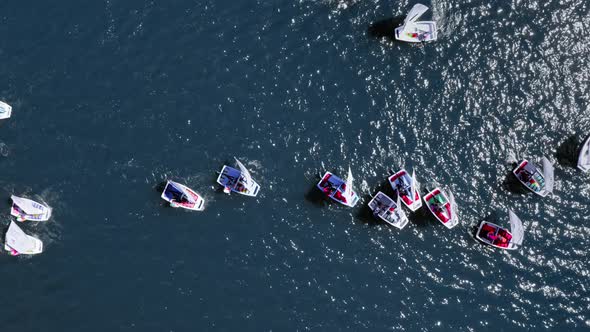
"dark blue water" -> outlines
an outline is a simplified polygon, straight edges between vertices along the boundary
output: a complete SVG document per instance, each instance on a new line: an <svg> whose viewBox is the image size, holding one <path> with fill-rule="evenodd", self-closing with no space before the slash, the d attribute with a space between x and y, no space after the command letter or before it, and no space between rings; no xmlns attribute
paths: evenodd
<svg viewBox="0 0 590 332"><path fill-rule="evenodd" d="M421 47L391 42L378 30L409 10L414 2L361 1L101 1L55 3L6 2L0 5L0 98L13 106L13 117L0 123L3 226L9 225L9 194L42 198L55 209L49 223L23 223L24 230L44 240L45 253L32 257L0 256L3 306L0 321L3 331L334 331L345 330L446 331L579 331L589 329L588 204L590 177L571 168L571 155L590 125L589 92L590 11L586 1L520 1L509 4L477 0L428 4L440 27L439 41ZM414 168L421 183L436 182L455 193L462 225L448 231L424 212L416 213L402 232L372 220L365 207L370 195L384 187L389 169ZM488 249L474 241L471 229L484 217L506 224L508 207L522 218L526 232L523 249L509 253ZM515 157L536 160L544 154L556 164L555 195L541 199L523 191L509 176ZM352 210L319 199L314 187L318 174L328 169L343 175L350 164L362 201ZM224 195L215 184L215 173L236 156L243 161L263 188L257 199ZM206 211L192 213L169 208L159 198L158 185L167 179L185 183L206 197Z"/></svg>

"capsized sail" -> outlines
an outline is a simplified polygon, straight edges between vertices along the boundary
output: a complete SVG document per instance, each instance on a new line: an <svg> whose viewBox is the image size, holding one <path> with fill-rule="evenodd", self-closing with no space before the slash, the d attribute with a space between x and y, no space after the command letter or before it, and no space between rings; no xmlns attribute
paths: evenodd
<svg viewBox="0 0 590 332"><path fill-rule="evenodd" d="M404 25L410 22L416 22L428 9L428 7L422 4L415 4L409 12L404 21Z"/></svg>
<svg viewBox="0 0 590 332"><path fill-rule="evenodd" d="M28 254L33 254L41 252L42 244L40 240L28 235L19 227L12 221L9 227L5 237L6 245L19 253Z"/></svg>
<svg viewBox="0 0 590 332"><path fill-rule="evenodd" d="M512 237L511 242L517 245L521 245L523 240L524 235L524 231L523 226L521 220L516 216L517 215L510 210L509 211L509 218L511 227L511 231Z"/></svg>
<svg viewBox="0 0 590 332"><path fill-rule="evenodd" d="M23 211L27 214L30 215L36 215L46 213L46 212L48 208L47 207L32 200L12 195L11 194L11 198L14 203L15 204Z"/></svg>
<svg viewBox="0 0 590 332"><path fill-rule="evenodd" d="M234 157L238 166L240 169L243 180L246 184L248 184L252 183L252 178L249 172L246 168L238 159Z"/></svg>
<svg viewBox="0 0 590 332"><path fill-rule="evenodd" d="M547 192L551 193L553 192L554 178L554 168L550 161L545 157L542 158L543 170L543 175L545 182L545 188Z"/></svg>

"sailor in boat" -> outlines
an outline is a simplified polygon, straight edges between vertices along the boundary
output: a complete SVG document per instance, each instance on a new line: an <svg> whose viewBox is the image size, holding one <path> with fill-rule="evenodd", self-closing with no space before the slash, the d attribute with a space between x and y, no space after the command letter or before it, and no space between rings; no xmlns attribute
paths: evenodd
<svg viewBox="0 0 590 332"><path fill-rule="evenodd" d="M523 167L519 173L522 181L527 182L529 181L532 175L530 172L529 172Z"/></svg>

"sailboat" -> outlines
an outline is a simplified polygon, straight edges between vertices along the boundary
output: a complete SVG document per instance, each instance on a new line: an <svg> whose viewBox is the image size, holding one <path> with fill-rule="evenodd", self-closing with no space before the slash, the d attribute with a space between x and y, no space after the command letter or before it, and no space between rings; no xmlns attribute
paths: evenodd
<svg viewBox="0 0 590 332"><path fill-rule="evenodd" d="M392 199L382 192L380 190L372 199L368 204L374 215L389 224L399 229L403 229L407 225L409 220L401 207L400 198L398 195L397 202Z"/></svg>
<svg viewBox="0 0 590 332"><path fill-rule="evenodd" d="M199 211L204 210L204 199L199 195L191 189L186 186L176 182L168 180L164 189L160 197L171 204L169 205L175 208L182 208L190 210Z"/></svg>
<svg viewBox="0 0 590 332"><path fill-rule="evenodd" d="M347 180L345 181L330 172L326 172L320 181L317 186L327 197L349 207L354 207L359 199L358 195L353 189L353 178L350 166L348 170Z"/></svg>
<svg viewBox="0 0 590 332"><path fill-rule="evenodd" d="M402 26L395 29L395 39L402 41L415 43L420 42L433 41L437 39L437 31L436 22L432 21L417 21L428 9L427 6L420 4L415 4L406 17Z"/></svg>
<svg viewBox="0 0 590 332"><path fill-rule="evenodd" d="M48 206L29 199L12 195L11 198L13 202L11 208L11 215L17 217L17 221L22 222L27 220L38 221L46 221L51 217L52 209Z"/></svg>
<svg viewBox="0 0 590 332"><path fill-rule="evenodd" d="M422 202L419 191L419 184L416 179L415 172L413 172L411 178L406 170L402 169L390 177L389 176L389 181L392 187L396 194L396 196L401 197L401 202L412 211L416 211L418 209L422 206Z"/></svg>
<svg viewBox="0 0 590 332"><path fill-rule="evenodd" d="M20 254L27 254L32 255L41 253L43 250L43 245L42 241L32 236L25 234L23 230L14 222L12 220L5 236L5 245L4 247L6 251L10 251L13 256L16 256Z"/></svg>
<svg viewBox="0 0 590 332"><path fill-rule="evenodd" d="M554 178L554 171L553 166L547 158L543 157L542 160L543 168L541 173L537 167L526 159L520 162L518 166L513 171L513 173L522 184L534 193L544 197L553 192Z"/></svg>
<svg viewBox="0 0 590 332"><path fill-rule="evenodd" d="M459 221L457 214L457 206L453 194L449 190L449 197L440 188L436 188L424 196L424 201L429 210L435 217L438 220L446 227L450 229L458 225Z"/></svg>
<svg viewBox="0 0 590 332"><path fill-rule="evenodd" d="M588 136L588 137L584 142L581 147L578 158L577 167L584 172L586 172L590 171L590 136Z"/></svg>
<svg viewBox="0 0 590 332"><path fill-rule="evenodd" d="M524 229L521 220L509 209L509 214L510 230L507 229L493 223L486 221L482 221L476 233L476 238L483 243L500 249L508 250L512 250L516 249L522 245L524 234Z"/></svg>
<svg viewBox="0 0 590 332"><path fill-rule="evenodd" d="M12 110L12 107L6 103L1 101L0 102L0 120L10 118Z"/></svg>
<svg viewBox="0 0 590 332"><path fill-rule="evenodd" d="M260 187L252 178L249 172L243 164L236 158L234 158L239 169L224 165L217 179L217 183L224 187L224 192L228 194L232 192L248 196L254 197L258 194Z"/></svg>

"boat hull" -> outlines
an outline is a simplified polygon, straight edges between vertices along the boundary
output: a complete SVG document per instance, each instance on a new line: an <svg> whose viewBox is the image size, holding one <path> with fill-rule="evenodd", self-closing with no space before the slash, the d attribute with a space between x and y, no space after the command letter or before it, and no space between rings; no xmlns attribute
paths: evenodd
<svg viewBox="0 0 590 332"><path fill-rule="evenodd" d="M400 195L398 187L398 184L402 185L404 181L405 181L411 185L413 184L413 180L411 176L403 169L393 175L388 179L392 187L396 194L396 197ZM412 211L415 211L422 207L422 200L418 189L416 191L412 201L411 194L407 195L401 195L401 201L406 207ZM407 191L411 193L411 189L407 188Z"/></svg>
<svg viewBox="0 0 590 332"><path fill-rule="evenodd" d="M401 206L398 206L395 201L383 193L379 191L372 199L368 204L369 208L373 211L374 216L382 220L388 224L397 228L402 229L408 224L409 220L401 208Z"/></svg>
<svg viewBox="0 0 590 332"><path fill-rule="evenodd" d="M327 197L343 205L350 207L354 207L358 202L359 198L356 192L352 191L352 194L347 198L344 194L346 185L345 181L330 172L326 172L320 181L317 185L317 188L321 190Z"/></svg>
<svg viewBox="0 0 590 332"><path fill-rule="evenodd" d="M479 226L476 235L476 239L483 243L483 244L504 250L513 250L517 249L517 246L511 242L512 236L509 230L493 223L485 221L482 221ZM506 241L501 241L503 237Z"/></svg>
<svg viewBox="0 0 590 332"><path fill-rule="evenodd" d="M450 229L458 225L458 221L457 217L454 213L450 201L444 192L440 188L436 188L424 196L424 201L425 205L435 218L440 222L446 227Z"/></svg>
<svg viewBox="0 0 590 332"><path fill-rule="evenodd" d="M542 173L537 169L539 168L525 159L519 163L517 167L513 170L513 174L521 184L534 193L542 197L546 197L549 193L545 188L545 180Z"/></svg>
<svg viewBox="0 0 590 332"><path fill-rule="evenodd" d="M225 188L229 188L230 191L238 194L252 197L256 197L259 191L260 187L258 183L253 180L251 182L253 183L246 184L242 179L242 175L241 171L230 166L224 165L217 179L217 183Z"/></svg>
<svg viewBox="0 0 590 332"><path fill-rule="evenodd" d="M185 202L180 202L176 201L172 195L170 195L169 186L171 185L171 181L168 181L161 195L162 199L170 203L171 206L177 208L181 208L193 211L203 211L205 207L204 206L204 200L201 196L191 189L186 186L176 182L173 184L183 188L191 197L194 201L194 203L189 201Z"/></svg>
<svg viewBox="0 0 590 332"><path fill-rule="evenodd" d="M432 21L424 21L420 22L407 23L409 25L403 25L395 29L395 39L401 41L413 43L427 42L436 40L437 38L436 23Z"/></svg>

